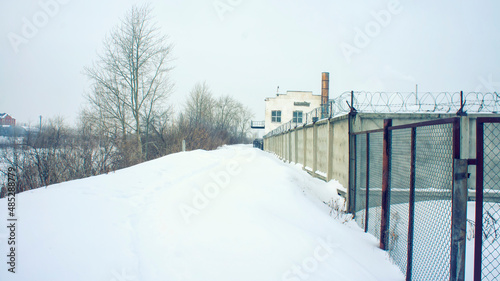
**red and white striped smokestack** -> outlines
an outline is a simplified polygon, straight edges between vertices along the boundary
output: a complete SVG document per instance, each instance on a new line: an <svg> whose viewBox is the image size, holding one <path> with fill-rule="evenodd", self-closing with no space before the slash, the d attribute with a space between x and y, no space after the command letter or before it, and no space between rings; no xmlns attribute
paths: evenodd
<svg viewBox="0 0 500 281"><path fill-rule="evenodd" d="M321 104L324 105L328 104L329 98L329 72L323 72L322 75L322 83L321 100Z"/></svg>

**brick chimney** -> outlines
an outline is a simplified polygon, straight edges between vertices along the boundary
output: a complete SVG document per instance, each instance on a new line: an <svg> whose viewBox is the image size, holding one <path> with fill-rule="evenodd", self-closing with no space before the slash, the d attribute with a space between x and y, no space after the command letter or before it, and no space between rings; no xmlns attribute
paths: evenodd
<svg viewBox="0 0 500 281"><path fill-rule="evenodd" d="M329 96L329 73L327 72L323 72L322 75L322 83L321 100L321 104L324 105L328 104Z"/></svg>
<svg viewBox="0 0 500 281"><path fill-rule="evenodd" d="M329 114L328 110L329 94L329 72L323 72L322 75L322 81L321 100L322 114L322 118L327 118Z"/></svg>

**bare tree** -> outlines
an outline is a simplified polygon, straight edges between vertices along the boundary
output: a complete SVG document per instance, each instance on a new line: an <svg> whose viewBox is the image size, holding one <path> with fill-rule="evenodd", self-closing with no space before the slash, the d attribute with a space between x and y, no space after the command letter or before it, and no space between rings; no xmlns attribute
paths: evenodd
<svg viewBox="0 0 500 281"><path fill-rule="evenodd" d="M187 146L191 149L213 149L224 144L230 144L246 142L249 131L249 121L253 115L249 109L240 102L228 95L214 98L207 84L204 82L195 84L189 95L186 104L184 113L180 115L179 122L179 131L188 142Z"/></svg>
<svg viewBox="0 0 500 281"><path fill-rule="evenodd" d="M201 83L197 83L190 92L186 103L185 110L187 117L189 121L192 126L197 126L203 124L210 124L212 121L215 102L211 91L209 87L206 82Z"/></svg>
<svg viewBox="0 0 500 281"><path fill-rule="evenodd" d="M233 122L237 114L238 106L238 102L233 97L226 95L228 96L223 96L217 99L215 107L215 126L217 130L225 130L229 129Z"/></svg>
<svg viewBox="0 0 500 281"><path fill-rule="evenodd" d="M91 105L99 109L105 118L115 119L120 126L125 140L129 128L135 135L136 143L137 161L143 161L142 123L146 118L148 125L153 112L158 111L157 107L162 106L170 93L171 87L167 75L171 68L169 61L171 50L171 45L167 44L167 37L161 34L159 29L152 20L151 14L152 10L149 6L138 7L134 6L126 15L121 22L104 41L104 49L92 66L84 69L85 74L90 78L94 85L92 93L87 97Z"/></svg>
<svg viewBox="0 0 500 281"><path fill-rule="evenodd" d="M251 129L250 124L251 120L254 116L254 115L250 108L240 103L237 109L237 112L235 120L235 127L236 131L235 133L239 139L238 142L245 142L250 141L246 139L251 135Z"/></svg>

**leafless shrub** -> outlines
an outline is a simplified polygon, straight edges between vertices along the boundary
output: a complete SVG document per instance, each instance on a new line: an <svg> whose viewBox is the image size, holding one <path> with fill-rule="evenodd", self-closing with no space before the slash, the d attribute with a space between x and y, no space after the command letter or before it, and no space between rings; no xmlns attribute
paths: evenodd
<svg viewBox="0 0 500 281"><path fill-rule="evenodd" d="M323 202L326 204L331 208L330 213L330 215L344 224L347 223L353 219L353 214L349 213L347 213L347 208L346 201L344 200L337 200L331 199L331 201L327 202Z"/></svg>

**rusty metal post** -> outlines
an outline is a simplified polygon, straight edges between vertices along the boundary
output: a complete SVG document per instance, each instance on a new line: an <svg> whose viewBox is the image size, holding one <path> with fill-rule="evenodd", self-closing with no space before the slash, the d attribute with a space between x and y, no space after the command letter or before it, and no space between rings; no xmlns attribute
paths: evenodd
<svg viewBox="0 0 500 281"><path fill-rule="evenodd" d="M353 124L355 116L349 114L348 119L348 146L349 144L348 151L348 166L349 164L348 173L348 191L347 195L348 205L348 212L355 215L356 209L356 202L355 197L356 199L356 136L353 132Z"/></svg>
<svg viewBox="0 0 500 281"><path fill-rule="evenodd" d="M453 124L453 158L456 159L460 159L461 148L460 150L461 142L460 125L461 119L457 117L457 118L454 119Z"/></svg>
<svg viewBox="0 0 500 281"><path fill-rule="evenodd" d="M451 241L450 281L461 281L465 280L465 252L466 242L467 200L468 196L467 191L467 175L468 159L454 159L454 170L452 206L452 218Z"/></svg>
<svg viewBox="0 0 500 281"><path fill-rule="evenodd" d="M474 281L481 281L482 259L482 237L483 231L482 227L483 217L483 186L484 154L483 141L484 143L484 123L480 121L479 117L476 123L476 194L475 222L474 267Z"/></svg>
<svg viewBox="0 0 500 281"><path fill-rule="evenodd" d="M369 185L370 179L369 175L370 175L369 169L370 161L370 135L368 132L366 135L366 184L365 205L365 226L364 231L368 233L369 215Z"/></svg>
<svg viewBox="0 0 500 281"><path fill-rule="evenodd" d="M383 164L382 181L381 214L380 246L381 249L386 250L388 249L389 235L390 207L390 168L391 146L392 141L391 138L391 132L388 128L392 126L392 119L385 119L384 122L383 145Z"/></svg>
<svg viewBox="0 0 500 281"><path fill-rule="evenodd" d="M350 103L351 109L351 113L353 110L354 106L353 101L354 103L354 91L351 91L351 95L350 99L351 105Z"/></svg>
<svg viewBox="0 0 500 281"><path fill-rule="evenodd" d="M460 107L456 114L459 116L466 116L467 114L464 110L465 102L467 101L464 101L463 95L463 91L460 91Z"/></svg>
<svg viewBox="0 0 500 281"><path fill-rule="evenodd" d="M415 183L416 175L415 171L416 163L416 129L417 128L413 127L411 133L411 141L410 164L410 180L409 203L409 211L407 251L407 261L406 280L409 281L411 280L412 273L413 257L413 248L414 226L414 222L415 200Z"/></svg>
<svg viewBox="0 0 500 281"><path fill-rule="evenodd" d="M463 95L463 91L460 91L460 97L461 107L459 107L463 109L464 105Z"/></svg>

